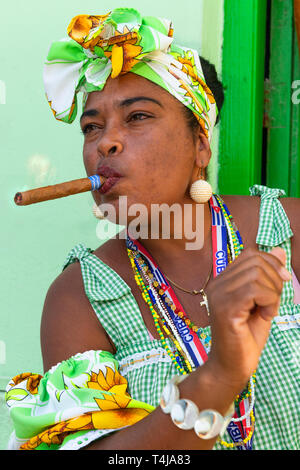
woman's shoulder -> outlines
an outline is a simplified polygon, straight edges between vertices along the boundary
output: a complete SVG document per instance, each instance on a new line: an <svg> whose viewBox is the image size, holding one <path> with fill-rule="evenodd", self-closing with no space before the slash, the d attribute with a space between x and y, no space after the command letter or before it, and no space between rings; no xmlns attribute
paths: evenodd
<svg viewBox="0 0 300 470"><path fill-rule="evenodd" d="M222 197L223 199L231 210L232 214L236 213L237 215L247 219L250 217L255 220L259 222L260 210L261 198L259 195L255 196L241 195L227 195ZM280 197L280 201L283 207L290 222L293 231L299 233L300 229L300 198L284 197ZM294 226L295 230L293 230Z"/></svg>
<svg viewBox="0 0 300 470"><path fill-rule="evenodd" d="M229 210L239 230L245 245L245 246L254 248L256 245L256 238L258 230L259 225L260 209L260 196L229 195L225 195L221 196Z"/></svg>
<svg viewBox="0 0 300 470"><path fill-rule="evenodd" d="M255 246L255 242L260 220L260 216L261 196L245 196L233 195L231 196L222 196L243 236L244 233L248 240L248 246L250 245ZM299 279L300 277L300 198L280 197L280 201L288 219L293 235L291 241L293 268Z"/></svg>
<svg viewBox="0 0 300 470"><path fill-rule="evenodd" d="M248 208L248 210L255 211L259 210L261 200L261 196L265 194L271 194L275 198L280 198L280 201L287 213L292 219L299 218L300 210L300 198L290 197L281 197L285 194L283 191L262 186L257 185L252 188L252 195L227 195L221 196L222 198L237 209L243 209L246 205Z"/></svg>
<svg viewBox="0 0 300 470"><path fill-rule="evenodd" d="M118 234L118 236L111 238L107 240L95 249L88 248L84 243L79 243L70 250L63 264L63 269L59 276L55 280L55 284L75 284L78 288L78 284L82 284L82 269L81 265L88 265L91 270L97 271L97 276L105 277L107 272L109 272L109 276L112 277L112 271L108 267L117 272L119 267L122 262L122 255L127 252L124 249L126 243L123 235Z"/></svg>
<svg viewBox="0 0 300 470"><path fill-rule="evenodd" d="M290 221L293 232L296 234L300 232L300 198L293 198L287 197L289 198L283 198L282 197L281 202Z"/></svg>
<svg viewBox="0 0 300 470"><path fill-rule="evenodd" d="M293 236L291 241L292 257L292 262L294 271L298 279L300 279L300 198L282 198L281 202L285 211L290 222L291 229L293 233Z"/></svg>
<svg viewBox="0 0 300 470"><path fill-rule="evenodd" d="M259 217L260 202L261 200L260 196L240 195L223 195L222 198L228 207L231 212L235 211L236 212L241 212L251 213L251 215L255 215L255 214Z"/></svg>
<svg viewBox="0 0 300 470"><path fill-rule="evenodd" d="M128 262L128 257L126 247L126 231L125 229L115 237L108 240L96 249L93 253L96 256L104 263L114 270L117 274L126 276L129 263ZM126 273L122 272L126 269Z"/></svg>
<svg viewBox="0 0 300 470"><path fill-rule="evenodd" d="M70 357L79 352L102 349L114 353L114 348L108 336L96 315L86 294L82 275L81 264L74 259L65 268L54 280L49 288L45 299L42 316L41 327L41 343L44 366L44 370L47 370L54 365ZM101 250L97 250L98 254L102 253L103 261L108 257L111 244L107 242L107 246L103 246Z"/></svg>

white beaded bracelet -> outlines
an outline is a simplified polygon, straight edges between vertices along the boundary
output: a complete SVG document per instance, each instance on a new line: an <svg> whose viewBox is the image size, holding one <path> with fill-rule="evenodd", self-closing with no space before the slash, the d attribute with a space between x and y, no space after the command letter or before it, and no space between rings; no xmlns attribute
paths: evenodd
<svg viewBox="0 0 300 470"><path fill-rule="evenodd" d="M186 399L180 399L177 385L184 380L185 376L174 376L164 388L161 396L160 405L163 412L171 415L171 418L174 424L181 429L185 430L194 429L198 437L202 439L210 439L215 437L218 435L222 436L232 418L234 411L234 404L231 405L228 415L224 417L215 410L210 409L204 410L200 412L196 404L190 400Z"/></svg>

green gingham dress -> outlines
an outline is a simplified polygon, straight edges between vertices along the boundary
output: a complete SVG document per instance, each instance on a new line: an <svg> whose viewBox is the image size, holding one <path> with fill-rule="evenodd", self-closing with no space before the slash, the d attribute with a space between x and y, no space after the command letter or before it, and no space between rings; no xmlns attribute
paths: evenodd
<svg viewBox="0 0 300 470"><path fill-rule="evenodd" d="M64 268L76 261L80 262L86 294L98 318L113 342L117 350L115 357L119 364L121 373L128 381L129 393L136 399L157 407L163 387L172 376L178 373L159 340L151 339L144 323L138 306L129 286L117 273L93 254L91 249L86 248L82 243L72 249L67 258ZM293 285L291 280L284 286L279 313L274 319L268 341L262 353L257 371L256 398L255 404L256 420L253 449L300 449L300 376L299 372L300 354L300 305L295 305ZM257 241L260 250L268 252L275 246L280 246L285 249L287 256L287 267L291 272L291 249L290 238L292 234L289 221L278 198L285 195L284 191L256 185L249 189L251 194L261 196L260 219ZM228 442L232 442L226 432L222 439ZM213 449L226 449L217 442ZM209 333L210 327L206 327L201 332Z"/></svg>

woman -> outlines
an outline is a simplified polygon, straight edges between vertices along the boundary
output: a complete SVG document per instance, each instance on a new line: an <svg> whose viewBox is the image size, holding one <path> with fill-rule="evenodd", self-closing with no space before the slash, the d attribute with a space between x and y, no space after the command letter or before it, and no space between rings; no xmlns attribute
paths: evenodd
<svg viewBox="0 0 300 470"><path fill-rule="evenodd" d="M291 269L300 280L299 200L285 199L282 207L277 198L282 192L258 186L251 189L254 197L238 196L214 197L203 204L203 218L197 217L199 204L191 198L190 187L206 169L211 157L210 142L217 111L212 93L205 83L195 55L172 44L172 25L166 20L143 18L133 9L118 9L103 17L81 16L72 20L68 32L74 41L65 43L65 49L58 43L50 49L45 74L47 97L57 118L71 123L77 112L76 93L83 88L86 93L81 123L84 140L83 156L87 175L104 174L110 181L93 194L96 204L111 204L120 223L119 196L127 196L127 226L135 219L129 209L138 202L147 210L139 220L142 235L136 241L130 236L111 239L93 252L80 244L70 252L63 271L50 287L44 306L41 333L45 378L30 374L13 379L8 392L15 413L23 423L23 434L16 432L17 440L27 448L142 449L250 449L299 448L299 395L297 390L299 356L295 345L300 308L296 304ZM203 231L202 249L186 249L189 238L186 233L179 239L176 235L178 219L170 218L170 237L165 239L161 226L153 227L151 215L155 204L189 206L190 212L181 216L192 232ZM13 394L18 389L27 393L23 404L31 409L30 418L18 410ZM55 411L55 416L40 412L41 405ZM75 85L72 74L78 63L80 73ZM67 95L73 99L68 107L64 101ZM150 40L150 31L156 39L154 47ZM73 83L73 92L65 84L69 81ZM292 231L292 265L290 246ZM155 227L155 236L148 236Z"/></svg>

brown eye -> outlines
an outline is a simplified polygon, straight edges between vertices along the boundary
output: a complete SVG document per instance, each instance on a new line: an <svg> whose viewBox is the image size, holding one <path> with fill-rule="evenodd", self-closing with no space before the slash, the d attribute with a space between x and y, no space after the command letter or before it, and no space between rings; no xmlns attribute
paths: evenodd
<svg viewBox="0 0 300 470"><path fill-rule="evenodd" d="M83 126L81 131L84 136L85 136L90 133L99 129L101 129L102 128L98 125L90 124L86 124L88 125Z"/></svg>
<svg viewBox="0 0 300 470"><path fill-rule="evenodd" d="M135 113L131 115L130 114L129 121L138 121L143 120L151 117L147 114L140 112L136 113Z"/></svg>

